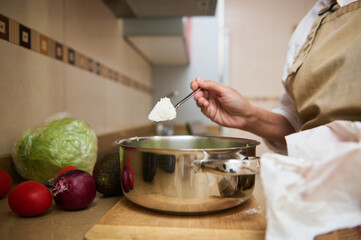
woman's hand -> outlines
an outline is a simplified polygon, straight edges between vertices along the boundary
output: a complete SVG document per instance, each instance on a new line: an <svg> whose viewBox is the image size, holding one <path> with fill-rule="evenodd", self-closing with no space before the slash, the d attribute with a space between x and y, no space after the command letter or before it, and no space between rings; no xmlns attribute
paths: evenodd
<svg viewBox="0 0 361 240"><path fill-rule="evenodd" d="M202 90L195 95L194 98L201 109L202 113L213 121L223 126L242 129L245 128L248 121L252 117L254 109L252 105L238 92L234 89L226 86L217 82L210 80L205 80L198 78L191 83L191 88L194 90L201 86Z"/></svg>
<svg viewBox="0 0 361 240"><path fill-rule="evenodd" d="M194 97L203 114L216 123L222 126L240 129L248 131L266 139L279 142L285 143L285 136L289 134L294 133L294 129L287 119L281 115L252 105L237 91L220 83L210 80L204 80L200 78L196 78L191 84L191 88L194 90L199 87L203 89L195 94Z"/></svg>

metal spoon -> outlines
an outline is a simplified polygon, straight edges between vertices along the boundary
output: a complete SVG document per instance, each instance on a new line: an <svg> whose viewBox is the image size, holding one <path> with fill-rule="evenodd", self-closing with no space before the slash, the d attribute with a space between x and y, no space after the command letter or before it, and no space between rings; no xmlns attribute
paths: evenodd
<svg viewBox="0 0 361 240"><path fill-rule="evenodd" d="M198 88L195 90L179 102L173 107L176 109L184 103L189 99L194 96L197 92L201 90L201 88Z"/></svg>

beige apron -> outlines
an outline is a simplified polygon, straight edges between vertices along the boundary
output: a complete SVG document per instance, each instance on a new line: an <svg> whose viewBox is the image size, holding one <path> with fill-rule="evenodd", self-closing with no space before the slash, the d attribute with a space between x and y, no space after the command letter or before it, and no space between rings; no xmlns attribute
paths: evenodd
<svg viewBox="0 0 361 240"><path fill-rule="evenodd" d="M313 128L337 120L361 121L361 1L357 1L337 10L334 13L328 12L319 17L315 22L305 44L299 52L289 73L286 83L287 90L291 95L295 101L296 109L302 123L302 130Z"/></svg>

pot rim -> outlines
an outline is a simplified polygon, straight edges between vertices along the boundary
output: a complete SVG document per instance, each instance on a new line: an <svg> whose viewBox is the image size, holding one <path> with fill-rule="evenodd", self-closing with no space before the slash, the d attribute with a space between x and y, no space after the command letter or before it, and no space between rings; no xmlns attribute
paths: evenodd
<svg viewBox="0 0 361 240"><path fill-rule="evenodd" d="M168 150L173 151L171 150L180 151L205 151L209 152L216 151L226 151L243 149L247 149L254 148L258 145L260 145L260 142L256 140L244 138L231 137L221 136L210 136L188 135L174 135L170 136L151 136L133 137L114 141L118 145L124 147L128 149L151 150ZM225 147L227 148L222 147L218 148L217 147L207 148L161 148L133 146L128 143L143 141L153 138L157 140L178 139L186 140L188 139L192 140L197 139L217 139L233 141L239 142L244 144L248 144L251 146L247 146Z"/></svg>

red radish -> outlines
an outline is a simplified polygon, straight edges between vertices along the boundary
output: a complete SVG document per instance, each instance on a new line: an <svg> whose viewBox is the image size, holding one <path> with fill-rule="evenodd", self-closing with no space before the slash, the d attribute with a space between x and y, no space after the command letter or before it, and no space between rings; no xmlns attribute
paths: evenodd
<svg viewBox="0 0 361 240"><path fill-rule="evenodd" d="M55 203L61 208L67 210L77 210L85 208L94 200L96 193L96 186L95 181L91 175L87 172L79 169L76 169L67 171L62 174L55 180L52 191Z"/></svg>
<svg viewBox="0 0 361 240"><path fill-rule="evenodd" d="M0 170L0 199L6 196L9 191L11 190L12 184L12 179L10 175L5 171L1 169Z"/></svg>
<svg viewBox="0 0 361 240"><path fill-rule="evenodd" d="M8 203L11 209L17 214L21 216L35 216L40 215L47 211L50 207L52 203L52 196L48 188L43 184L39 182L33 181L26 181L17 185L10 193L8 199Z"/></svg>

